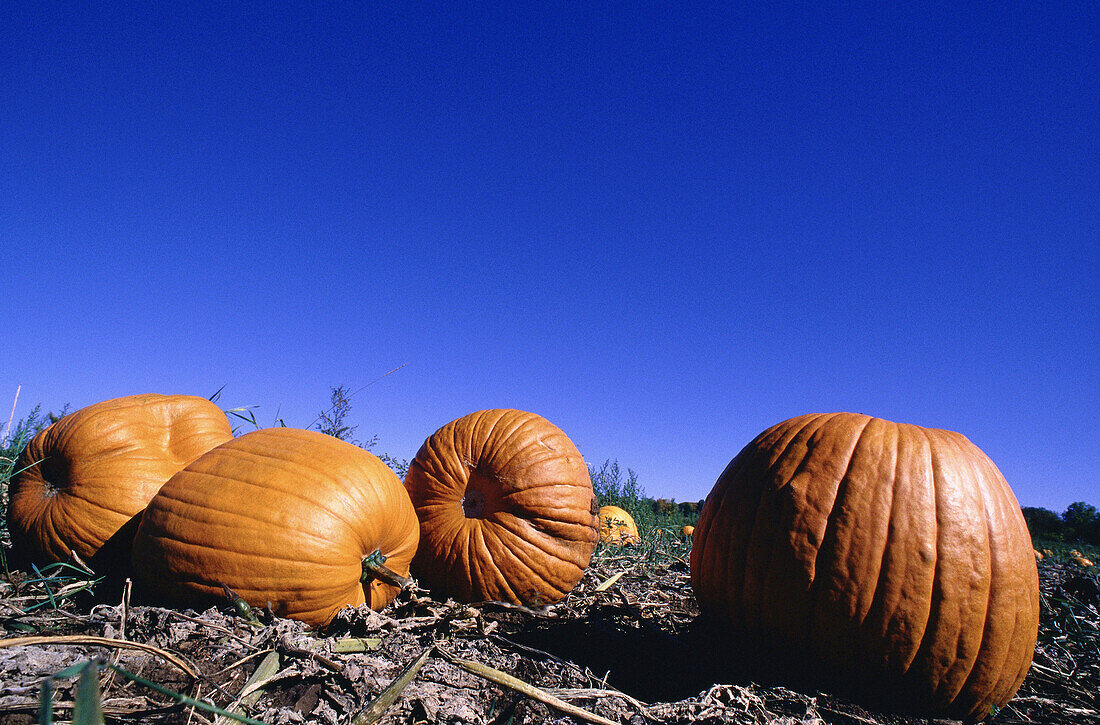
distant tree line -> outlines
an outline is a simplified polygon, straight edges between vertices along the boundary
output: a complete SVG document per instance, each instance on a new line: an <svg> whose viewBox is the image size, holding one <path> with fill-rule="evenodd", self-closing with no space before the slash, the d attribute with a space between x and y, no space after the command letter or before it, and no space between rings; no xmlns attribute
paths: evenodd
<svg viewBox="0 0 1100 725"><path fill-rule="evenodd" d="M1074 502L1069 505L1061 515L1047 509L1038 507L1021 507L1024 517L1033 539L1042 539L1069 542L1086 543L1100 545L1100 514L1095 507L1084 502Z"/></svg>

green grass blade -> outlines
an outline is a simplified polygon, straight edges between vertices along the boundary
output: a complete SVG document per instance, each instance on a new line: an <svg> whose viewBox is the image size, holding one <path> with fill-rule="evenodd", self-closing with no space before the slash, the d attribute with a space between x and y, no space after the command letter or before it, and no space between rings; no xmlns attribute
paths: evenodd
<svg viewBox="0 0 1100 725"><path fill-rule="evenodd" d="M57 604L53 592L49 585L43 580L45 592L50 604L52 608L57 609ZM32 565L36 573L42 578L42 573L37 567Z"/></svg>
<svg viewBox="0 0 1100 725"><path fill-rule="evenodd" d="M52 573L55 570L59 571L66 570L73 573L70 578L79 579L87 578L89 573L94 573L89 570L83 569L68 562L55 562L41 568L40 572L44 574L48 572L50 577L55 577L56 575Z"/></svg>
<svg viewBox="0 0 1100 725"><path fill-rule="evenodd" d="M104 725L104 718L101 706L99 680L98 674L99 668L95 662L89 661L81 669L77 686L73 715L73 725Z"/></svg>
<svg viewBox="0 0 1100 725"><path fill-rule="evenodd" d="M38 711L38 721L39 725L52 725L53 721L53 708L52 703L53 689L53 678L49 677L43 680Z"/></svg>
<svg viewBox="0 0 1100 725"><path fill-rule="evenodd" d="M42 458L23 467L18 470L14 470L7 476L10 478L14 478L25 471L30 469L42 462L46 458ZM15 463L14 459L11 464L13 469Z"/></svg>
<svg viewBox="0 0 1100 725"><path fill-rule="evenodd" d="M58 672L51 676L50 680L67 679L79 675L82 673L85 667L89 663L85 661L70 666Z"/></svg>
<svg viewBox="0 0 1100 725"><path fill-rule="evenodd" d="M255 415L252 409L258 406L243 406L235 408L224 410L224 412L247 422L253 423L258 429L259 427Z"/></svg>
<svg viewBox="0 0 1100 725"><path fill-rule="evenodd" d="M55 609L59 607L51 598L50 602L43 601L25 608L23 613L30 613L49 604ZM62 599L66 599L82 592L87 591L91 591L94 587L94 583L89 584L67 592Z"/></svg>
<svg viewBox="0 0 1100 725"><path fill-rule="evenodd" d="M218 707L170 690L126 670L116 665L108 663L108 667L123 676L138 684L142 685L184 704L250 725L268 725L261 721L255 720L239 714L230 712Z"/></svg>
<svg viewBox="0 0 1100 725"><path fill-rule="evenodd" d="M8 630L13 631L31 633L40 632L39 628L31 624L24 623L19 621L14 617L0 619L0 626Z"/></svg>

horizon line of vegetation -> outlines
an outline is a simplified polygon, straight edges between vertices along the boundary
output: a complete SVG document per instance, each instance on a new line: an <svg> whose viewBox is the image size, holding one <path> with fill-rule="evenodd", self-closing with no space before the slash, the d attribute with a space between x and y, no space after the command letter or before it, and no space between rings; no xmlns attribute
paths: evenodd
<svg viewBox="0 0 1100 725"><path fill-rule="evenodd" d="M647 496L634 470L621 468L617 460L608 459L600 466L588 465L594 491L601 505L615 505L627 510L640 524L658 519L676 518L691 522L697 518L703 501L677 503L675 498L652 498ZM1083 501L1072 502L1061 514L1042 507L1022 506L1022 512L1033 540L1086 543L1100 546L1100 513L1095 506ZM42 430L69 413L69 407L67 403L60 411L43 414L39 404L13 426L11 416L0 438L0 526L6 529L6 497L8 480L19 472L15 470L19 456L29 441ZM359 426L349 423L352 393L347 386L330 386L330 404L308 427L371 451L380 441L376 433L365 440L354 438ZM409 461L383 453L378 456L402 480L407 473ZM262 427L252 411L252 406L228 409L226 413L258 429ZM272 425L286 427L285 421L277 417ZM223 390L219 389L210 399L216 402ZM233 434L238 436L242 427L239 423Z"/></svg>

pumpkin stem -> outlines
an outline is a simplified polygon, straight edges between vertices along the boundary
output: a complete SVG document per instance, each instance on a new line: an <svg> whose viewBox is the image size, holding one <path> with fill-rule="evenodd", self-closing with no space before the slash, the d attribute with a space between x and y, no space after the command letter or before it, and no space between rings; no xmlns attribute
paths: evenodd
<svg viewBox="0 0 1100 725"><path fill-rule="evenodd" d="M378 550L373 552L362 559L362 574L361 581L365 583L376 579L396 587L403 589L412 583L411 579L398 574L384 565L387 557Z"/></svg>

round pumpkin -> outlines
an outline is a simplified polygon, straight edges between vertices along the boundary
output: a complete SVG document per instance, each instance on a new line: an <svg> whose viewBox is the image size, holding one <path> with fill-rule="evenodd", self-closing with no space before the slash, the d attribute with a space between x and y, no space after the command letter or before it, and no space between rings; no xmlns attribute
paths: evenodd
<svg viewBox="0 0 1100 725"><path fill-rule="evenodd" d="M69 559L71 551L100 570L100 564L113 566L118 555L126 562L136 517L166 480L200 455L233 437L226 414L208 399L194 396L146 394L117 398L90 405L56 421L31 439L14 468L19 472L10 482L9 524L15 546L33 560L60 561Z"/></svg>
<svg viewBox="0 0 1100 725"><path fill-rule="evenodd" d="M376 610L391 601L400 588L365 574L364 561L375 557L398 575L406 575L418 542L418 525L409 497L396 475L374 455L351 444L318 432L286 428L273 428L254 431L212 449L171 478L150 502L133 541L134 567L150 589L171 603L200 607L224 599L226 586L252 606L270 607L277 614L319 626L326 625L340 608L367 603Z"/></svg>
<svg viewBox="0 0 1100 725"><path fill-rule="evenodd" d="M914 710L979 721L1012 698L1028 670L1036 642L1039 613L1037 569L1027 528L1015 496L991 460L960 433L895 423L863 415L840 413L798 416L764 431L732 460L706 500L695 532L691 560L692 585L701 609L742 637L767 643L782 664L807 663L815 681L878 704L884 700Z"/></svg>
<svg viewBox="0 0 1100 725"><path fill-rule="evenodd" d="M631 515L620 507L609 505L600 508L598 514L600 540L606 543L621 545L635 545L640 544L641 540L636 523Z"/></svg>
<svg viewBox="0 0 1100 725"><path fill-rule="evenodd" d="M427 439L411 463L405 481L420 520L421 545L413 564L413 573L430 588L461 601L496 601L540 605L559 601L572 590L585 571L598 538L595 499L588 470L578 449L561 430L541 416L517 410L498 409L476 412L446 424Z"/></svg>

